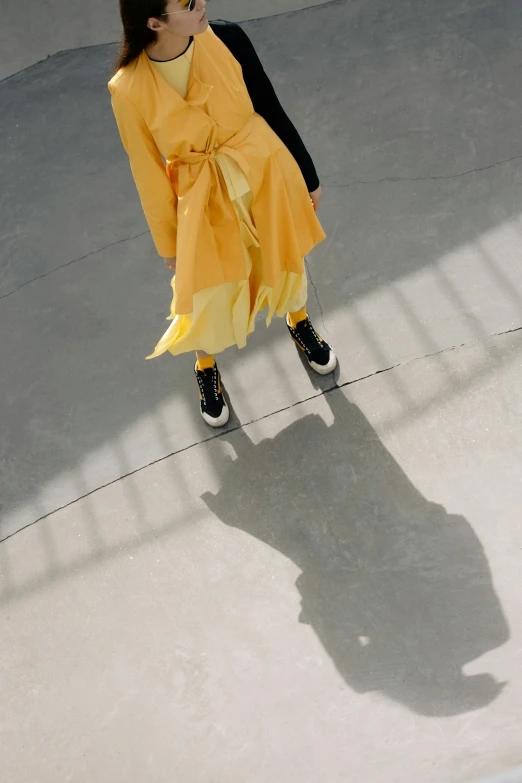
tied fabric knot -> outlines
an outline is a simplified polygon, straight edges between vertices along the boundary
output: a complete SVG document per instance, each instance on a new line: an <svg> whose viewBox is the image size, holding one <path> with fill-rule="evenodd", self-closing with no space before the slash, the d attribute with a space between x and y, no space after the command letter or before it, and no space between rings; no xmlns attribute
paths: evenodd
<svg viewBox="0 0 522 783"><path fill-rule="evenodd" d="M191 151L185 155L168 162L169 166L178 166L181 164L191 165L205 162L215 160L217 154L223 149L219 146L207 151L200 152L196 151Z"/></svg>
<svg viewBox="0 0 522 783"><path fill-rule="evenodd" d="M243 129L226 141L219 145L216 137L218 128L214 128L207 142L206 149L202 151L193 150L180 157L167 161L167 171L170 178L173 179L174 170L182 168L183 164L188 165L192 165L200 163L215 163L217 154L225 154L234 159L241 168L246 177L248 176L250 167L245 157L238 149L242 142L246 140L250 134L256 117L253 115L246 124Z"/></svg>
<svg viewBox="0 0 522 783"><path fill-rule="evenodd" d="M249 163L240 149L250 134L255 120L253 114L244 128L217 147L217 126L211 132L202 151L192 150L167 162L167 171L177 195L177 255L176 308L178 312L191 312L192 302L184 292L200 291L208 285L208 274L204 265L196 263L200 245L213 249L217 263L213 270L213 286L229 281L245 278L247 274L244 247L237 216L223 178L219 172L217 156L225 155L236 161L247 178L250 171ZM241 258L241 269L237 262Z"/></svg>

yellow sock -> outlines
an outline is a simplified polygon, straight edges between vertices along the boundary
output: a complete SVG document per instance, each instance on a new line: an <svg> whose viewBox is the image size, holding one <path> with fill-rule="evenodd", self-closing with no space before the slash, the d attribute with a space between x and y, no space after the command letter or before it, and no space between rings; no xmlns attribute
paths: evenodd
<svg viewBox="0 0 522 783"><path fill-rule="evenodd" d="M295 329L299 322L307 319L307 313L306 308L292 313L288 313L288 320L291 327Z"/></svg>
<svg viewBox="0 0 522 783"><path fill-rule="evenodd" d="M204 371L213 367L215 363L214 355L210 355L204 358L200 357L197 357L197 370Z"/></svg>

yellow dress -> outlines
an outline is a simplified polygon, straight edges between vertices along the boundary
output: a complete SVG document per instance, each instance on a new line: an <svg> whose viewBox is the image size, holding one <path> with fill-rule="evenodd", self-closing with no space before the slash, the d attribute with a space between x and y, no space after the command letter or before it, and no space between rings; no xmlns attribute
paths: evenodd
<svg viewBox="0 0 522 783"><path fill-rule="evenodd" d="M284 317L287 312L294 312L304 308L307 298L307 284L306 273L282 272L277 287L268 287L263 282L261 274L262 269L258 236L251 212L252 192L240 166L231 157L224 154L216 154L216 161L239 220L244 248L248 279L225 283L198 291L193 298L193 312L189 314L175 314L175 293L176 277L172 278L173 297L170 316L171 324L148 359L154 358L167 351L175 355L190 351L200 350L212 354L219 353L233 345L243 348L246 344L248 335L254 331L256 316L267 308L266 323L268 327L274 315ZM176 59L164 62L151 61L153 66L176 92L184 99L187 94L194 47L193 41L186 52Z"/></svg>

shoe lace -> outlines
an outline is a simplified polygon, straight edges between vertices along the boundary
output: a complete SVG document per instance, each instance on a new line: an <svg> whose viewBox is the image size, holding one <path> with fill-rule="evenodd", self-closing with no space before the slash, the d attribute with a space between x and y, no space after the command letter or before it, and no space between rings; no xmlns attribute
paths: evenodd
<svg viewBox="0 0 522 783"><path fill-rule="evenodd" d="M207 404L207 393L214 397L215 401L219 402L218 381L218 374L217 369L215 366L211 371L212 373L211 377L207 376L207 371L197 371L196 376L204 404Z"/></svg>
<svg viewBox="0 0 522 783"><path fill-rule="evenodd" d="M304 323L302 328L299 331L295 330L297 336L303 346L309 350L312 350L318 347L319 348L324 349L324 343L316 332L311 322L307 319Z"/></svg>

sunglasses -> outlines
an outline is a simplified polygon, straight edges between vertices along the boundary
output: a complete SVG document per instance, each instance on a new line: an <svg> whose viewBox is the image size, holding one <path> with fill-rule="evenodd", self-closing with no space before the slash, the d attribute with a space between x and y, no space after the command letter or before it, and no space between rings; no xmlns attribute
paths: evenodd
<svg viewBox="0 0 522 783"><path fill-rule="evenodd" d="M197 0L190 0L187 4L183 9L179 11L169 12L162 14L162 16L168 15L172 15L189 12L192 12L195 8Z"/></svg>

